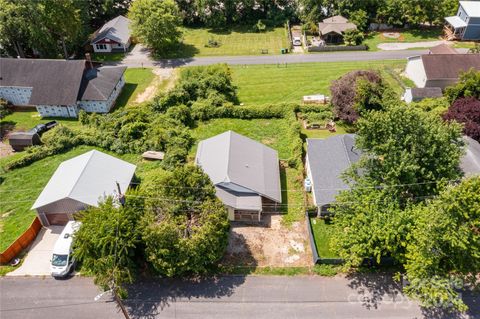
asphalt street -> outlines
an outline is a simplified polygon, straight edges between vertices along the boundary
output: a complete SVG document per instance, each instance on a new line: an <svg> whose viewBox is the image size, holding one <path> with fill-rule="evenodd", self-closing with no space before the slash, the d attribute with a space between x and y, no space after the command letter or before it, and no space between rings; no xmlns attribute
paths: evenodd
<svg viewBox="0 0 480 319"><path fill-rule="evenodd" d="M425 312L416 303L409 300L402 295L398 286L386 277L379 275L364 275L350 278L338 277L330 278L314 276L285 277L281 276L227 276L196 281L178 280L150 280L136 283L129 290L129 296L125 303L132 318L258 318L303 318L480 318L479 295L469 295L464 298L471 310L468 314L461 316L439 312ZM0 318L49 318L53 317L66 318L123 318L109 294L97 302L92 300L99 292L90 279L78 277L67 280L59 281L48 278L0 278Z"/></svg>
<svg viewBox="0 0 480 319"><path fill-rule="evenodd" d="M424 54L428 53L428 49L420 50L381 51L375 52L360 51L346 52L323 53L301 54L272 55L254 56L225 56L203 57L198 57L175 59L151 60L147 58L147 53L141 53L136 56L130 57L121 62L116 63L114 62L105 64L132 67L171 67L207 65L219 63L225 63L233 65L244 65L288 63L334 62L353 61L384 60L405 59L410 56Z"/></svg>

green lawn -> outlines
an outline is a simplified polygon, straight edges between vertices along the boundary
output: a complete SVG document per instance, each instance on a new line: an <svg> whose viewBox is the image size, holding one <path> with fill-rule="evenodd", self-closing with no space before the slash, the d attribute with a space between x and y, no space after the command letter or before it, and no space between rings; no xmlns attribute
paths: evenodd
<svg viewBox="0 0 480 319"><path fill-rule="evenodd" d="M326 222L322 219L311 217L310 220L312 227L316 246L318 254L319 254L320 258L339 258L331 251L330 244L330 240L333 235L331 226L325 223Z"/></svg>
<svg viewBox="0 0 480 319"><path fill-rule="evenodd" d="M442 28L432 28L428 29L417 30L415 29L402 31L400 33L400 37L396 39L386 37L382 34L385 32L371 32L366 35L365 39L364 44L368 45L370 51L377 51L379 50L377 46L382 43L400 43L404 42L407 43L416 42L435 41L441 39L442 32Z"/></svg>
<svg viewBox="0 0 480 319"><path fill-rule="evenodd" d="M337 62L291 64L286 66L266 65L232 66L234 83L238 88L238 96L240 101L246 105L287 102L301 102L303 96L318 93L330 95L330 89L331 81L336 79L350 71L360 69L378 69L383 71L386 67L397 69L403 69L407 62L400 60L390 60L386 61ZM385 74L388 82L392 83L397 91L401 91L400 85L388 74Z"/></svg>
<svg viewBox="0 0 480 319"><path fill-rule="evenodd" d="M216 30L201 28L183 28L183 43L177 52L173 53L171 57L213 56L250 55L260 55L262 49L267 49L269 54L280 54L280 49L289 47L286 29L282 27L270 29L264 32L251 32L249 28L240 26L232 29L220 30ZM216 47L207 47L209 40L214 40L220 44Z"/></svg>
<svg viewBox="0 0 480 319"><path fill-rule="evenodd" d="M237 133L244 135L260 142L277 150L279 154L279 159L288 159L290 156L290 143L288 139L284 138L288 133L289 124L287 120L283 119L258 119L252 120L230 119L215 119L205 122L200 122L196 128L191 131L194 138L198 141L211 137L229 130L235 131ZM191 150L190 154L192 158L195 156L196 146Z"/></svg>
<svg viewBox="0 0 480 319"><path fill-rule="evenodd" d="M115 108L121 108L127 105L133 105L135 100L140 93L144 92L146 88L150 85L155 78L155 75L150 68L128 68L125 73L125 85L121 93L116 102Z"/></svg>
<svg viewBox="0 0 480 319"><path fill-rule="evenodd" d="M4 179L0 186L0 251L4 250L21 234L26 230L33 220L35 216L35 212L30 209L36 199L60 163L63 161L84 153L94 148L92 147L82 146L73 149L66 153L53 156L40 160L28 166L3 173L0 176ZM110 152L106 152L121 158L132 163L137 164L136 174L141 177L143 173L158 166L158 162L149 162L143 161L139 155L129 154L119 156ZM10 157L0 159L0 165L9 161Z"/></svg>
<svg viewBox="0 0 480 319"><path fill-rule="evenodd" d="M114 53L92 53L92 61L101 62L121 62L127 53L121 52L116 52Z"/></svg>
<svg viewBox="0 0 480 319"><path fill-rule="evenodd" d="M41 123L45 123L54 120L64 125L72 127L73 126L79 126L80 124L76 118L41 118L36 110L31 110L27 111L19 111L13 112L0 121L2 135L5 130L11 131L12 129L21 131L28 130Z"/></svg>

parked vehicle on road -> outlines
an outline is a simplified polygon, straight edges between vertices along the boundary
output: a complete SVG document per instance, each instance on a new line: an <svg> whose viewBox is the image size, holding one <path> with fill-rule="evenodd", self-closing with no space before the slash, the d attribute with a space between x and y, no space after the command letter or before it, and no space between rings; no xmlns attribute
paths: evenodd
<svg viewBox="0 0 480 319"><path fill-rule="evenodd" d="M55 278L62 278L68 276L73 270L75 266L75 259L72 254L72 246L74 234L79 228L82 224L79 222L71 221L67 223L54 246L51 262L51 275Z"/></svg>

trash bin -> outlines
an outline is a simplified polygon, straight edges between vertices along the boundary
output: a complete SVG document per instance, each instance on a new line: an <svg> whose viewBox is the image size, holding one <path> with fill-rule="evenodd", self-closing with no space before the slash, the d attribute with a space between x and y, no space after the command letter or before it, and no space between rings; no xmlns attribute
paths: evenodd
<svg viewBox="0 0 480 319"><path fill-rule="evenodd" d="M285 54L285 49L283 47L281 50L281 54Z"/></svg>
<svg viewBox="0 0 480 319"><path fill-rule="evenodd" d="M289 51L289 49L287 48L285 48L285 53L288 53Z"/></svg>

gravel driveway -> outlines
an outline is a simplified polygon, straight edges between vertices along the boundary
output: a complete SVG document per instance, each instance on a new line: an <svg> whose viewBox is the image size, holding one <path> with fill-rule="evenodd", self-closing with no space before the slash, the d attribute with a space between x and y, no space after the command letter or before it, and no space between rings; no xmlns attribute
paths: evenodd
<svg viewBox="0 0 480 319"><path fill-rule="evenodd" d="M406 43L402 42L394 43L382 43L377 46L379 49L387 51L404 50L406 50L416 48L427 48L436 46L442 44L449 44L449 42L444 40L437 40L439 41L418 42Z"/></svg>

